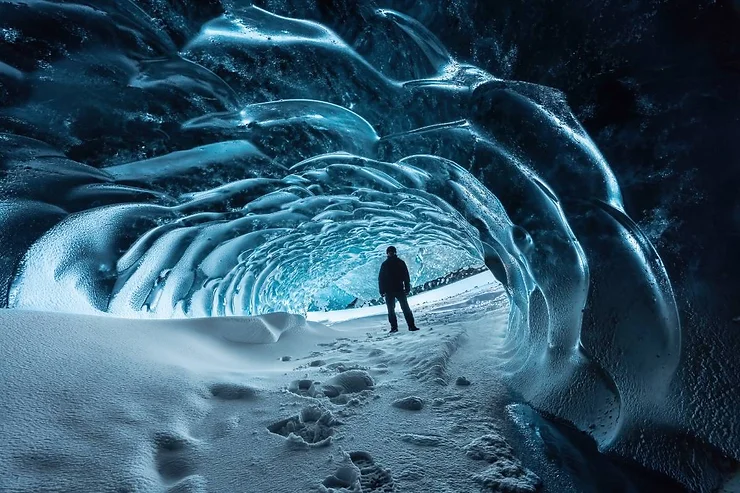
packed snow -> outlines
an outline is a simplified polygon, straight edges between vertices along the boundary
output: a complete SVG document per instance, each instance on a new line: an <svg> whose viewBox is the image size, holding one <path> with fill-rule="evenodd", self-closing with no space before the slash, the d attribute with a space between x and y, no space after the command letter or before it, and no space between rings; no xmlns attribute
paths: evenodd
<svg viewBox="0 0 740 493"><path fill-rule="evenodd" d="M384 316L363 316L327 327L287 313L257 317L154 321L8 310L0 312L4 332L0 365L4 379L1 399L3 448L0 452L1 491L467 491L494 484L509 485L511 491L533 491L539 480L519 462L503 438L484 460L468 457L470 446L498 431L486 401L506 394L486 356L505 329L509 306L497 282L462 283L463 291L419 314L421 332L388 335ZM470 379L471 386L454 385L458 376ZM475 353L460 359L458 352L474 349ZM438 298L450 295L449 287L438 291ZM479 305L485 304L489 314L482 318Z"/></svg>
<svg viewBox="0 0 740 493"><path fill-rule="evenodd" d="M546 479L552 492L575 484L537 455L529 428L510 406L514 400L496 367L499 346L505 337L509 307L503 288L490 275L469 279L418 297L414 303L421 331L388 334L386 316L358 309L354 318L342 312L330 327L284 312L257 317L168 320L143 320L11 310L0 310L2 391L0 395L0 491L181 492L382 492L537 491Z"/></svg>

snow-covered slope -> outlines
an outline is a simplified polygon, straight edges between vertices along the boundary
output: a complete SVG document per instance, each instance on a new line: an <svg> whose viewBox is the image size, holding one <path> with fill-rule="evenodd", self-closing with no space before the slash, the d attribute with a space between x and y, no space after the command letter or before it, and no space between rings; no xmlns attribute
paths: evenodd
<svg viewBox="0 0 740 493"><path fill-rule="evenodd" d="M276 314L255 318L238 318L150 321L6 310L0 312L3 335L0 359L2 375L1 409L0 491L305 491L329 487L369 491L465 491L485 483L518 484L530 490L539 480L512 455L501 459L492 455L506 443L487 419L481 401L501 384L479 375L483 354L477 349L479 364L464 375L453 371L452 361L467 339L463 318L481 318L474 305L418 314L422 332L388 336L383 318L364 318L330 328L290 315ZM484 324L491 333L503 331L509 308L501 291L490 291L484 296L487 307L498 307ZM454 384L461 375L473 383L469 387Z"/></svg>
<svg viewBox="0 0 740 493"><path fill-rule="evenodd" d="M0 492L305 492L309 491L400 492L534 491L540 485L547 491L574 491L579 481L596 481L593 466L630 492L631 481L606 461L586 460L548 423L509 394L495 365L504 339L509 306L499 284L473 281L452 290L441 290L416 313L422 331L388 335L384 315L356 318L328 327L288 314L273 314L255 318L219 318L159 321L1 310L0 389ZM569 461L565 469L550 459L553 450Z"/></svg>

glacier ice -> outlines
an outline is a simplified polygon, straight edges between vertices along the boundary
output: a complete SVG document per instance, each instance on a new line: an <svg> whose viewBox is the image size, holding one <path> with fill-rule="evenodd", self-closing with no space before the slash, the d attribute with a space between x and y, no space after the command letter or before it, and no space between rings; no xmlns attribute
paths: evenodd
<svg viewBox="0 0 740 493"><path fill-rule="evenodd" d="M512 304L506 345L512 381L531 403L590 432L603 449L634 456L634 446L651 427L676 426L679 401L673 386L681 349L681 329L671 284L655 248L626 213L615 175L556 89L505 79L459 61L420 22L392 9L368 10L365 29L341 31L300 17L301 8L286 3L281 14L238 2L207 12L192 6L192 17L174 14L157 23L144 11L163 2L84 2L0 4L0 22L14 28L13 54L0 56L0 82L7 95L0 100L0 158L0 235L3 247L0 303L13 308L156 318L230 316L344 306L355 298L370 299L375 295L374 277L386 245L396 243L419 284L462 268L485 264L505 286ZM38 25L57 23L53 33L44 34Z"/></svg>

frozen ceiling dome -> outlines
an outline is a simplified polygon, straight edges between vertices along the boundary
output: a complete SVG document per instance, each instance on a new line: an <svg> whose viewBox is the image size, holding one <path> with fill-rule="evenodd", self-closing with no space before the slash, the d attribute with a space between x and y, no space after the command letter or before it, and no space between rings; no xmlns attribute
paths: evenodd
<svg viewBox="0 0 740 493"><path fill-rule="evenodd" d="M619 187L608 165L570 111L561 93L548 87L505 80L455 60L430 31L409 16L387 9L369 12L360 39L349 39L316 22L277 15L253 6L216 13L193 29L165 30L141 12L121 2L95 2L95 9L72 4L18 6L26 20L17 26L18 52L27 53L27 60L0 60L0 82L11 89L0 108L0 231L4 262L0 265L1 303L12 308L109 314L129 317L221 317L274 311L304 312L312 305L373 293L377 262L387 244L418 260L422 280L483 262L506 287L512 305L506 343L510 361L506 369L525 397L537 407L566 419L592 434L604 450L613 450L647 462L645 435L678 422L673 410L681 407L681 396L671 387L681 354L680 326L671 285L656 250L625 213ZM40 36L34 26L63 14L66 20L35 52L20 46L29 36Z"/></svg>
<svg viewBox="0 0 740 493"><path fill-rule="evenodd" d="M349 283L348 274L357 291L369 298L377 296L377 263L387 243L398 243L424 270L422 282L480 262L483 250L477 232L453 206L439 198L446 183L434 177L446 168L460 175L461 188L470 177L465 170L448 161L426 156L427 170L408 164L391 164L339 153L314 157L285 171L284 178L243 178L209 190L172 195L158 191L154 203L122 202L123 195L115 195L115 203L92 208L70 215L41 237L29 250L10 290L10 307L89 313L105 312L128 317L147 316L160 318L246 315L282 311L305 313L320 291ZM134 193L147 191L130 186L120 186L110 181L75 186L68 197L101 203L110 192ZM180 163L213 150L206 147L177 153ZM127 171L139 174L138 167L115 170L118 181L127 181ZM282 169L264 170L272 177ZM201 161L213 166L216 158ZM495 199L483 195L479 201ZM487 192L479 186L478 194Z"/></svg>

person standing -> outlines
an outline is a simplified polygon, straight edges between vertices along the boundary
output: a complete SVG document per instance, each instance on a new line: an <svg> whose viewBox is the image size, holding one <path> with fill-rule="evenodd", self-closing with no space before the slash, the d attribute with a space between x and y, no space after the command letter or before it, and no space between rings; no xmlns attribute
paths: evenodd
<svg viewBox="0 0 740 493"><path fill-rule="evenodd" d="M409 273L405 262L401 259L397 257L397 249L393 246L389 246L386 251L387 257L381 266L378 279L380 295L385 298L388 313L388 317L391 327L390 333L394 333L398 331L398 323L395 311L396 300L398 300L404 315L409 330L414 331L419 330L415 325L415 321L407 300L407 296L411 290Z"/></svg>

